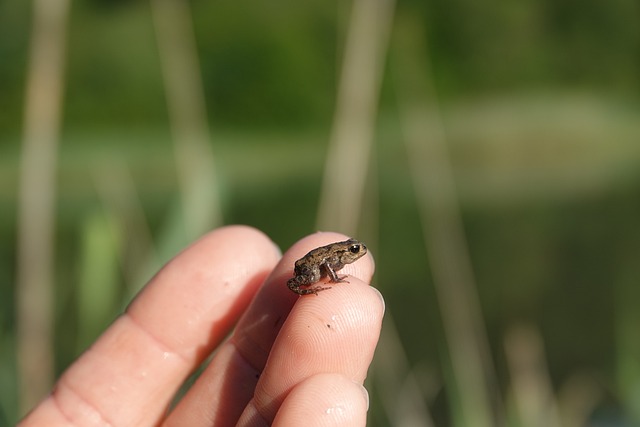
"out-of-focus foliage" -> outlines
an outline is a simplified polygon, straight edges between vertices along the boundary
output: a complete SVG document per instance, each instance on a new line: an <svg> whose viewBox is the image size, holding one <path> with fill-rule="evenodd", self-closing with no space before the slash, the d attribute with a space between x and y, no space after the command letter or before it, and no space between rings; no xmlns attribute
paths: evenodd
<svg viewBox="0 0 640 427"><path fill-rule="evenodd" d="M421 17L426 35L426 52L442 113L469 248L500 384L508 397L512 384L503 349L504 334L514 322L525 321L537 325L543 339L550 376L558 391L585 372L598 379L603 395L594 418L640 420L638 351L637 256L640 251L640 24L640 3L627 0L534 0L478 2L471 0L400 0L396 10ZM143 257L125 244L136 236L107 238L113 224L98 183L125 169L156 245L176 205L179 189L162 76L150 7L142 0L76 0L69 20L64 119L59 156L56 232L56 368L60 373L123 306L127 268ZM250 224L263 230L285 249L299 237L313 231L322 172L330 132L350 5L342 2L284 0L251 2L192 0L191 4L225 222ZM369 191L374 194L366 221L376 225L376 285L383 291L409 365L430 378L421 383L438 426L451 424L450 390L442 389L446 354L438 304L425 251L399 120L395 60L401 47L392 34L383 88ZM15 422L14 296L17 186L31 11L29 0L0 1L0 426ZM118 289L102 289L112 305L80 327L77 320L91 317L91 309L77 304L95 304L86 282L97 275ZM391 424L379 401L382 391L373 387L371 425ZM128 254L114 272L117 257Z"/></svg>
<svg viewBox="0 0 640 427"><path fill-rule="evenodd" d="M594 0L583 2L533 1L479 3L468 0L417 2L407 1L398 3L398 10L408 9L423 16L427 32L429 52L424 52L432 61L439 93L443 101L499 91L533 90L559 86L576 90L596 90L634 99L638 98L640 65L636 54L640 46L640 29L635 25L640 7L636 2ZM203 77L212 121L227 125L286 127L325 123L331 118L343 33L339 26L345 21L335 3L315 1L301 3L288 0L274 4L270 2L220 2L199 0L192 3ZM72 127L115 123L133 125L166 120L161 77L149 6L145 1L74 1L69 31L69 51L65 122ZM29 2L6 0L0 6L0 112L0 131L14 131L19 128L29 28ZM385 96L383 107L392 105L392 100Z"/></svg>

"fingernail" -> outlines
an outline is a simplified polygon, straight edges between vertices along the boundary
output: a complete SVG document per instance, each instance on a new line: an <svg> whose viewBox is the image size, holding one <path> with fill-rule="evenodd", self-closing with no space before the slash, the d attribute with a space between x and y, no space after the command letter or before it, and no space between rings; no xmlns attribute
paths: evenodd
<svg viewBox="0 0 640 427"><path fill-rule="evenodd" d="M353 382L358 385L361 390L363 396L366 402L366 407L368 411L369 407L370 400L368 391L361 383L357 382Z"/></svg>
<svg viewBox="0 0 640 427"><path fill-rule="evenodd" d="M275 242L271 241L271 242L276 253L279 258L282 257L282 252L280 248Z"/></svg>
<svg viewBox="0 0 640 427"><path fill-rule="evenodd" d="M383 296L379 290L377 288L373 287L372 286L373 291L374 289L375 291L379 297L382 305L382 309L383 315L384 315L386 307L386 304Z"/></svg>

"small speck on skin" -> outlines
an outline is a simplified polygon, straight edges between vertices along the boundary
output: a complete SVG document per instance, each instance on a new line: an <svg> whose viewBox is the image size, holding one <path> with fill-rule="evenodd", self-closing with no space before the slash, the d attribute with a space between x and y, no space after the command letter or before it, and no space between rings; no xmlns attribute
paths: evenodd
<svg viewBox="0 0 640 427"><path fill-rule="evenodd" d="M325 413L328 415L336 414L336 413L341 415L342 414L345 412L345 408L342 406L334 406L326 409Z"/></svg>
<svg viewBox="0 0 640 427"><path fill-rule="evenodd" d="M331 328L331 325L329 324L325 325L328 327L326 328Z"/></svg>

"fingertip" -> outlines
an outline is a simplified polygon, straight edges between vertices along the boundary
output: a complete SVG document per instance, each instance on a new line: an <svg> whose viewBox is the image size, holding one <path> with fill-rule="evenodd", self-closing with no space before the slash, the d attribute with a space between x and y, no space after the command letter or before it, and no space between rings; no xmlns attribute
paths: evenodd
<svg viewBox="0 0 640 427"><path fill-rule="evenodd" d="M302 381L311 376L325 372L338 373L361 383L366 377L380 334L384 309L378 291L356 278L347 278L351 283L340 283L316 296L312 295L300 297L287 318L272 348L268 361L257 385L253 401L265 419L273 419L284 397Z"/></svg>
<svg viewBox="0 0 640 427"><path fill-rule="evenodd" d="M367 391L360 383L352 381L343 375L337 374L323 373L309 377L293 388L283 402L274 420L274 425L304 425L308 427L333 425L331 426L364 426L366 422L366 415L369 405L369 396Z"/></svg>
<svg viewBox="0 0 640 427"><path fill-rule="evenodd" d="M290 315L292 323L304 316L311 318L329 319L327 328L346 328L351 331L360 331L368 333L377 330L381 327L382 318L384 314L384 301L380 292L355 276L348 276L345 283L329 284L330 288L315 295L302 297Z"/></svg>
<svg viewBox="0 0 640 427"><path fill-rule="evenodd" d="M282 251L265 233L260 230L248 225L239 224L235 224L221 227L208 232L199 239L190 247L187 250L194 246L214 244L219 246L221 242L228 242L229 244L246 242L250 244L252 249L253 248L263 253L273 255L276 260L282 256Z"/></svg>
<svg viewBox="0 0 640 427"><path fill-rule="evenodd" d="M228 329L235 323L280 257L271 240L261 231L245 225L230 225L210 231L169 261L145 287L127 309L127 314L171 349L176 349L184 356L191 358L193 354L198 358L202 357L228 333Z"/></svg>

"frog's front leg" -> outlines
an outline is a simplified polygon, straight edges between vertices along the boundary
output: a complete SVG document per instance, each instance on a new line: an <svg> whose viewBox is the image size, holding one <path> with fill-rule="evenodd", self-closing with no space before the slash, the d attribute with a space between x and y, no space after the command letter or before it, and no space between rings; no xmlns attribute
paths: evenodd
<svg viewBox="0 0 640 427"><path fill-rule="evenodd" d="M345 276L339 277L336 272L334 268L329 263L325 263L324 266L330 279L330 282L337 283L349 283L348 281L344 280L342 280L348 276ZM340 267L336 269L342 268L342 266L341 265Z"/></svg>

